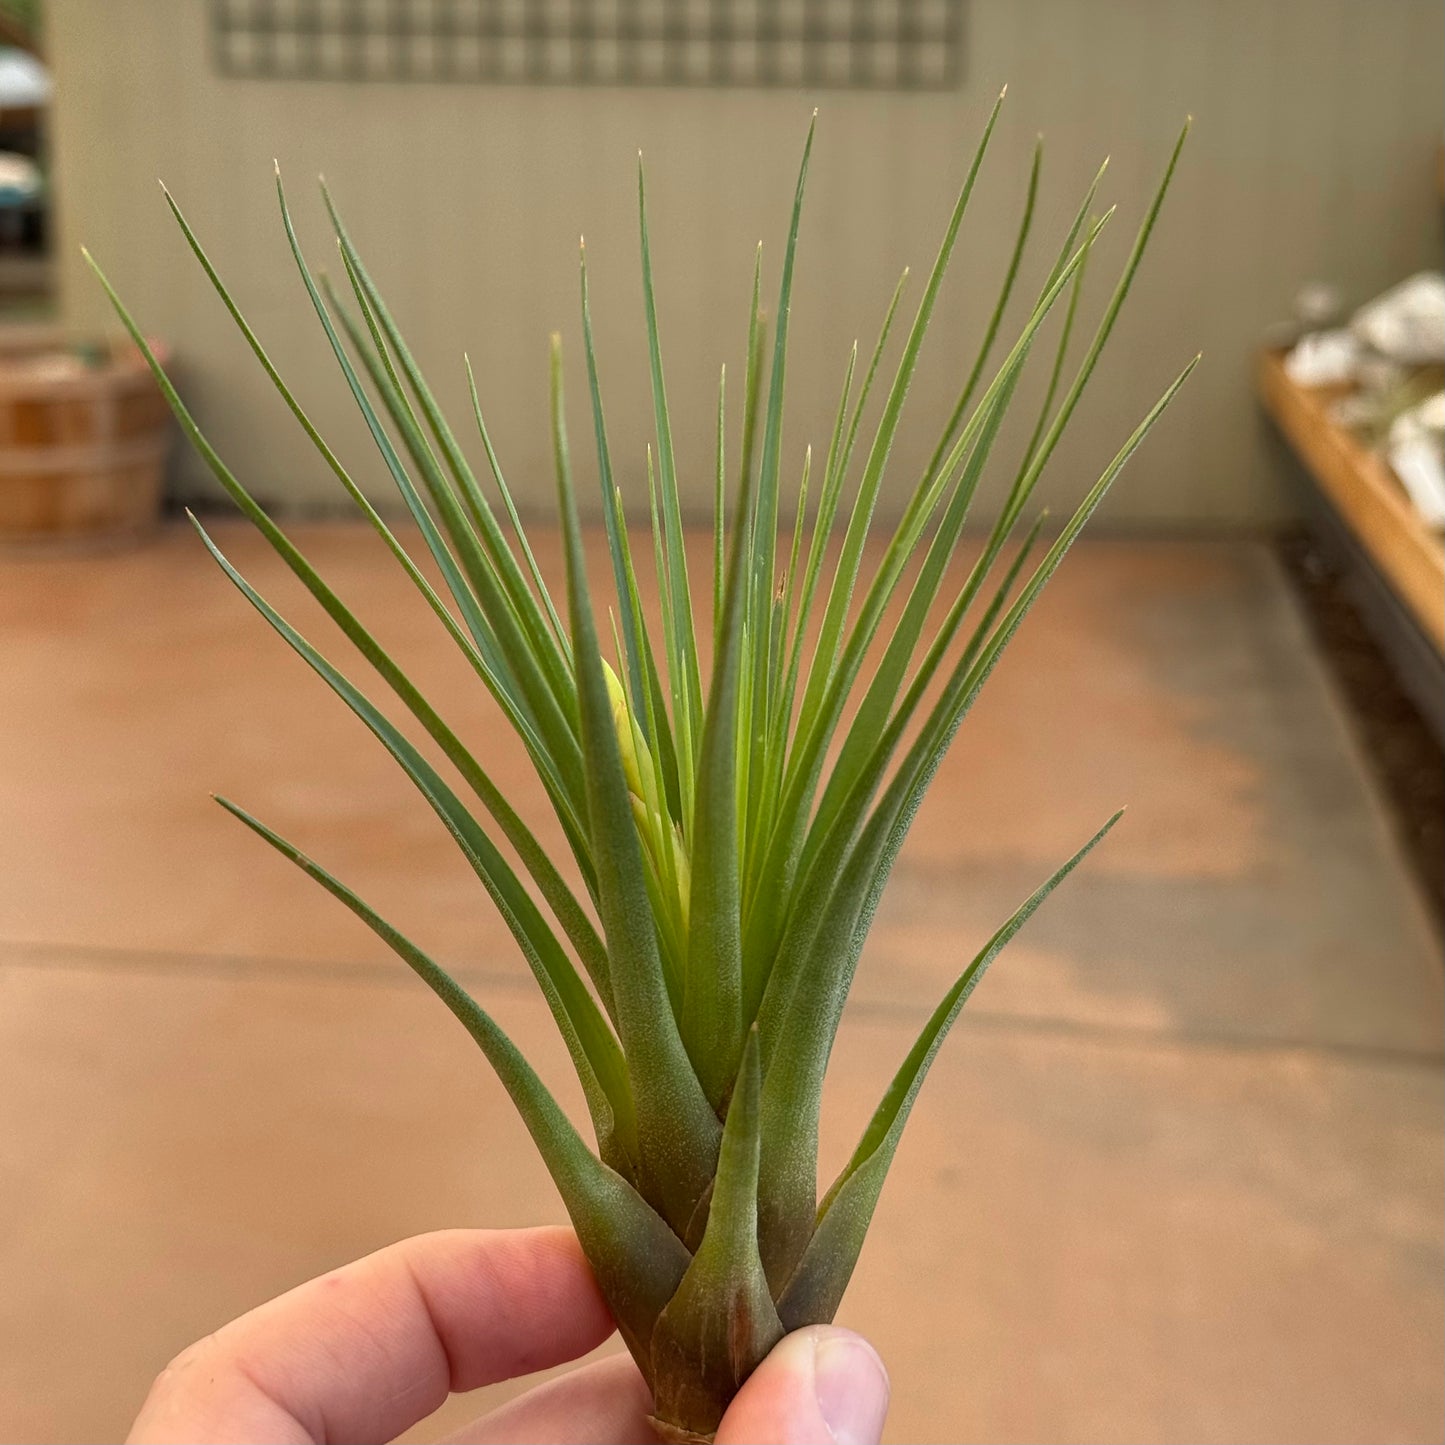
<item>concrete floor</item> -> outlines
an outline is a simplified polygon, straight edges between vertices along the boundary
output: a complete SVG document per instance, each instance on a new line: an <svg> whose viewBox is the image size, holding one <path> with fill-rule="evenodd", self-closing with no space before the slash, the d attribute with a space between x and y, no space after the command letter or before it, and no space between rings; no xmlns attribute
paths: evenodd
<svg viewBox="0 0 1445 1445"><path fill-rule="evenodd" d="M1121 801L1129 817L1014 944L972 1000L917 1109L841 1318L874 1338L895 1378L892 1440L1437 1441L1445 1427L1440 947L1405 876L1352 743L1269 554L1254 544L1098 542L1079 547L994 677L940 774L882 907L831 1078L825 1162L839 1163L935 998L994 925ZM71 1441L120 1435L153 1373L184 1343L288 1285L398 1237L437 1226L554 1221L562 1212L499 1088L459 1028L357 923L207 800L225 791L291 836L441 955L559 1081L566 1065L515 949L443 832L376 745L268 631L180 528L130 554L0 563L0 1440ZM517 751L368 534L341 527L304 527L302 544L529 801ZM266 593L325 638L258 538L223 522L221 543ZM430 1439L488 1402L456 1399L416 1437Z"/></svg>

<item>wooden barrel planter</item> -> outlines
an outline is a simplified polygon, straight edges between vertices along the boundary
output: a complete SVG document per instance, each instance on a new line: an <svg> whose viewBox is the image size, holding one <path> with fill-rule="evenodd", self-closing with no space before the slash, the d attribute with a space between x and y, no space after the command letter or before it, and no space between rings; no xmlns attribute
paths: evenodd
<svg viewBox="0 0 1445 1445"><path fill-rule="evenodd" d="M21 547L47 542L120 540L152 529L159 518L167 453L171 437L170 413L141 355L127 343L88 348L25 343L0 350L0 543Z"/></svg>

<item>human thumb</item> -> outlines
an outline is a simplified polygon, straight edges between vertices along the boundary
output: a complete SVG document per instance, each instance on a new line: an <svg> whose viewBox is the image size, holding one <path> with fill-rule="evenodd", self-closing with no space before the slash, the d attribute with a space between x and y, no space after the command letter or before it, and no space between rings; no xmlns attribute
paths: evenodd
<svg viewBox="0 0 1445 1445"><path fill-rule="evenodd" d="M878 1445L891 1393L886 1371L875 1349L857 1334L839 1327L815 1326L786 1335L747 1380L725 1414L715 1435L716 1445Z"/></svg>

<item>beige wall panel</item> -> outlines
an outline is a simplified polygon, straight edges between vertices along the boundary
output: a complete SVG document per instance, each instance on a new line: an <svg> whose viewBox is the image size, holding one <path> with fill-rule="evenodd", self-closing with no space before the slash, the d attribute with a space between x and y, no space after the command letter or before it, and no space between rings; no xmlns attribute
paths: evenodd
<svg viewBox="0 0 1445 1445"><path fill-rule="evenodd" d="M576 298L576 236L587 234L597 330L618 470L635 498L650 423L636 248L635 154L646 151L668 381L686 496L694 511L707 507L717 365L739 381L753 243L765 240L766 285L774 289L797 154L812 105L823 107L794 308L787 460L796 469L806 440L824 445L848 344L872 338L898 270L911 263L915 301L977 131L1000 84L1011 94L910 401L883 505L895 507L968 366L1011 242L1036 131L1047 138L1032 279L1036 281L1093 166L1111 152L1107 195L1121 210L1091 271L1094 316L1184 114L1197 116L1177 185L1096 389L1082 409L1044 489L1061 502L1092 478L1160 389L1196 349L1206 355L1187 392L1109 502L1119 524L1249 524L1278 517L1285 506L1250 396L1249 351L1305 278L1330 278L1358 299L1440 256L1440 213L1432 173L1442 122L1442 12L1437 0L971 0L965 83L950 94L585 89L235 81L213 72L202 0L49 0L48 21L59 90L53 133L64 319L79 330L107 325L103 304L75 249L88 243L147 327L173 344L183 390L220 449L259 495L302 510L335 506L338 492L244 350L170 220L154 178L170 184L262 338L348 463L379 497L387 488L300 288L276 215L270 160L279 157L310 254L321 265L334 255L311 179L324 170L373 269L459 426L467 416L461 352L470 351L509 479L531 509L551 506L545 363L548 332L559 328L569 344L574 450L586 457ZM210 490L198 464L186 458L177 483L187 496Z"/></svg>

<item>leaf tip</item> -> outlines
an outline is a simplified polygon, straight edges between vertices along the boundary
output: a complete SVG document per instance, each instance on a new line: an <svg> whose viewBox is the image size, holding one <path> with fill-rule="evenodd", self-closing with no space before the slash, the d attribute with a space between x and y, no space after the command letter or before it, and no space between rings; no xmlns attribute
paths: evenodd
<svg viewBox="0 0 1445 1445"><path fill-rule="evenodd" d="M1008 83L1005 83L1000 90L997 101L1002 102L1007 95L1008 87Z"/></svg>

